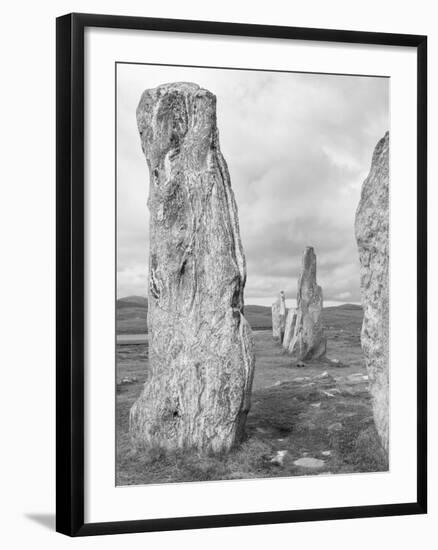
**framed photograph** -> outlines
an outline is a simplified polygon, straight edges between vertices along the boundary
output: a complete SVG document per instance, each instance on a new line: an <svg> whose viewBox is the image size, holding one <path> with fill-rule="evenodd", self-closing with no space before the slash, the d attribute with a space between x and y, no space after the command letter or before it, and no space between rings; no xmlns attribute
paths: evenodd
<svg viewBox="0 0 438 550"><path fill-rule="evenodd" d="M70 13L57 19L57 531L76 536L426 513L426 162L427 42L424 36Z"/></svg>

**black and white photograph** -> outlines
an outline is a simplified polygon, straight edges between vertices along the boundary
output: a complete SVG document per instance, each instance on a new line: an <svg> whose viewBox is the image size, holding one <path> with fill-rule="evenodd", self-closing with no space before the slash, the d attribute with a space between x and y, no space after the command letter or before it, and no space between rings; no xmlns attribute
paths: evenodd
<svg viewBox="0 0 438 550"><path fill-rule="evenodd" d="M438 231L438 186L426 182L438 180L437 134L432 125L438 91L438 32L431 1L419 0L403 11L395 0L370 0L362 7L345 0L302 2L204 2L200 0L149 2L78 0L38 3L27 1L6 4L2 34L2 184L2 408L2 548L70 550L74 538L82 549L232 550L237 549L371 550L389 546L398 550L433 549L438 521L438 429L438 401L428 397L428 387L438 387L438 368L429 368L428 343L438 329L436 311L438 264L433 234Z"/></svg>
<svg viewBox="0 0 438 550"><path fill-rule="evenodd" d="M115 353L116 461L115 484L119 486L319 475L362 474L390 471L389 356L389 315L390 77L369 75L314 73L144 64L116 63L116 299Z"/></svg>

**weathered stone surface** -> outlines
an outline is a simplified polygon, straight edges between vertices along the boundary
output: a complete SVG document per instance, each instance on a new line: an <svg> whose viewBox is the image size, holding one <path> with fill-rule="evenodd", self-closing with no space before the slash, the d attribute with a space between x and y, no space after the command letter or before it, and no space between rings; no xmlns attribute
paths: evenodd
<svg viewBox="0 0 438 550"><path fill-rule="evenodd" d="M323 304L322 288L316 284L316 257L313 247L306 247L303 256L302 269L298 280L297 303L297 310L294 331L287 348L288 353L294 356L298 360L303 361L322 357L326 351L326 340L324 333L321 316Z"/></svg>
<svg viewBox="0 0 438 550"><path fill-rule="evenodd" d="M149 445L167 448L196 448L215 452L227 450L242 439L248 410L255 362L251 329L243 315L243 294L246 277L245 260L240 237L237 210L226 162L221 154L216 119L216 96L192 83L172 83L144 91L137 109L137 123L150 175L150 189L148 203L150 211L150 245L148 302L149 358L150 372L142 394L130 410L130 431L133 438Z"/></svg>
<svg viewBox="0 0 438 550"><path fill-rule="evenodd" d="M280 291L279 296L276 301L272 305L272 322L273 338L277 341L282 342L284 334L285 328L287 308L286 310L285 294L284 291Z"/></svg>
<svg viewBox="0 0 438 550"><path fill-rule="evenodd" d="M370 172L363 184L360 202L356 214L355 229L360 261L362 302L364 313L361 341L369 377L370 390L372 397L375 424L385 450L388 451L389 443L388 417L389 413L389 218L389 132L377 144L373 154Z"/></svg>
<svg viewBox="0 0 438 550"><path fill-rule="evenodd" d="M285 330L283 340L283 346L287 351L294 333L296 320L297 316L297 312L295 308L289 308L286 319L285 326Z"/></svg>
<svg viewBox="0 0 438 550"><path fill-rule="evenodd" d="M280 324L281 336L281 340L282 342L284 336L287 311L284 291L280 291L279 299L280 305Z"/></svg>

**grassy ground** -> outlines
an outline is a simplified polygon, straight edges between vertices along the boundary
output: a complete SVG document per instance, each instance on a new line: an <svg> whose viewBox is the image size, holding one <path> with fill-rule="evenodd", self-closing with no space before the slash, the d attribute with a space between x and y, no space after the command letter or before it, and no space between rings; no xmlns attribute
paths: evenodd
<svg viewBox="0 0 438 550"><path fill-rule="evenodd" d="M240 447L226 455L208 456L193 452L179 453L168 453L132 447L127 429L129 409L140 393L146 376L147 362L147 345L118 345L117 402L117 485L266 477L282 477L299 475L380 471L388 469L385 458L380 447L373 423L368 384L361 352L359 336L362 312L358 309L326 308L324 314L328 343L327 357L340 362L314 362L300 368L293 365L289 357L282 353L281 347L273 342L270 331L258 331L254 333L256 348L256 365L251 408L247 423L247 438ZM295 461L304 458L319 459L312 467L296 465Z"/></svg>

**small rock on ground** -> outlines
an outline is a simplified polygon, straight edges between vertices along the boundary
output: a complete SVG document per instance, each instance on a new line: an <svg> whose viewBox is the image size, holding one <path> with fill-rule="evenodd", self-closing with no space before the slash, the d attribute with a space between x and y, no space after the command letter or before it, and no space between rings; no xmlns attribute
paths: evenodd
<svg viewBox="0 0 438 550"><path fill-rule="evenodd" d="M118 383L118 385L123 385L135 383L137 382L137 377L123 377Z"/></svg>
<svg viewBox="0 0 438 550"><path fill-rule="evenodd" d="M283 464L284 458L286 455L288 451L286 450L278 450L276 454L270 461L272 463L282 466Z"/></svg>
<svg viewBox="0 0 438 550"><path fill-rule="evenodd" d="M320 379L327 378L330 376L327 371L324 371L324 372L320 374L315 377L316 378Z"/></svg>
<svg viewBox="0 0 438 550"><path fill-rule="evenodd" d="M294 461L294 465L301 467L312 468L320 468L324 466L325 462L322 460L314 458L308 457L304 457Z"/></svg>

